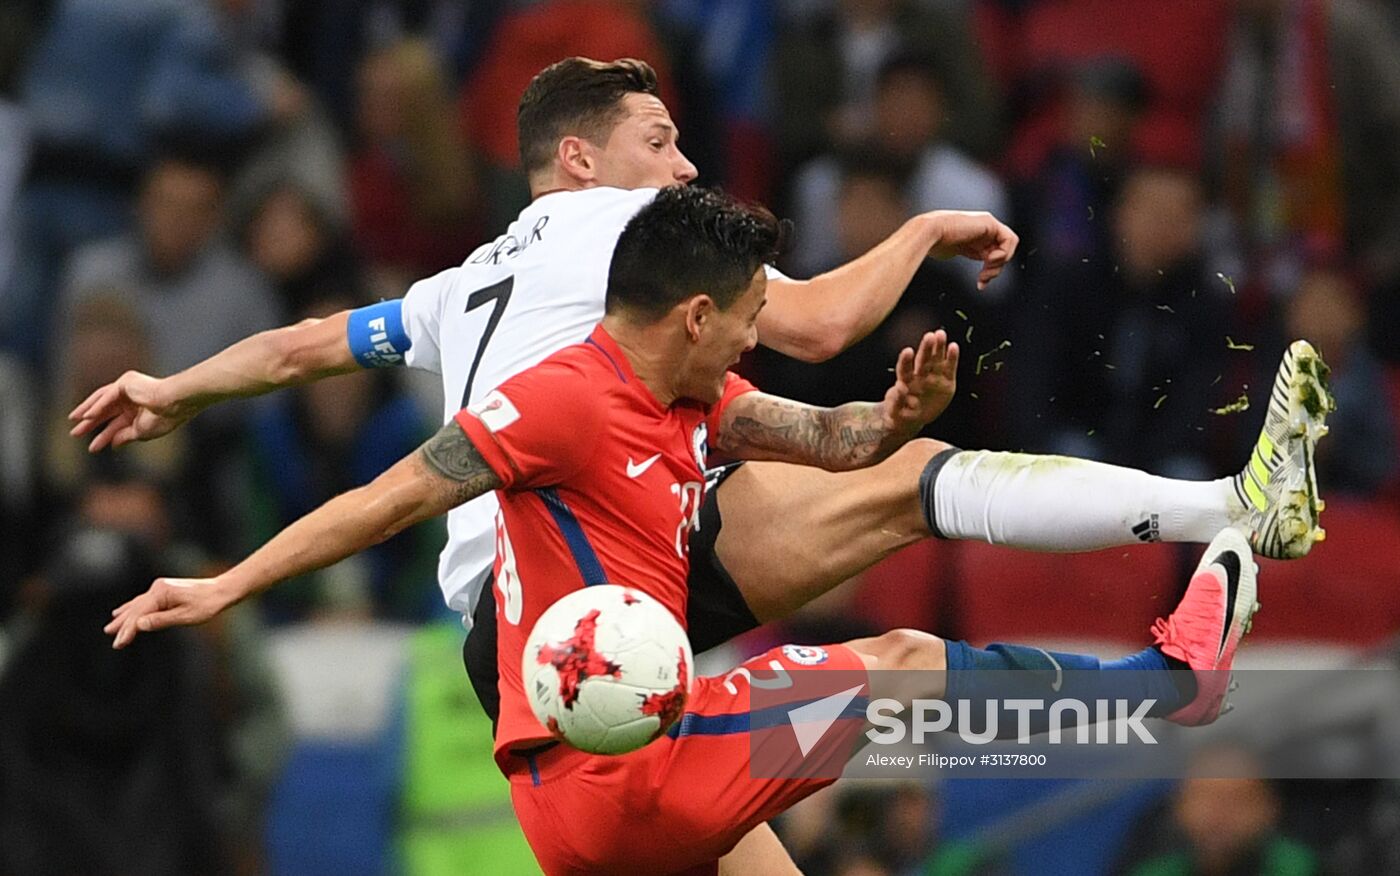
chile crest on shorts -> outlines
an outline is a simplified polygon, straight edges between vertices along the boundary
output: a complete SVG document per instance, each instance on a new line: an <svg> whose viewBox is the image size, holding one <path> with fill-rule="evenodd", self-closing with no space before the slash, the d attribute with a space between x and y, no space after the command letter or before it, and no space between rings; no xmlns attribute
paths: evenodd
<svg viewBox="0 0 1400 876"><path fill-rule="evenodd" d="M822 648L814 646L805 646L788 644L782 647L783 655L796 664L809 666L818 665L825 662L828 658L827 652Z"/></svg>

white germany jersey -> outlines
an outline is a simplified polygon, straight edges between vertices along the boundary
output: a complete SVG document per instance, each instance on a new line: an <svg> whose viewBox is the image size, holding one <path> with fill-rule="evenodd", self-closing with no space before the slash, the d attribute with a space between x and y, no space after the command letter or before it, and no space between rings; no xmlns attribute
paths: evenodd
<svg viewBox="0 0 1400 876"><path fill-rule="evenodd" d="M502 236L474 251L464 264L413 284L402 302L403 325L411 343L403 364L441 374L444 395L443 423L511 377L567 346L584 341L602 318L612 252L627 221L656 196L656 188L629 190L601 188L545 194L525 208ZM448 513L448 542L439 558L439 582L449 607L462 613L469 628L475 604L492 570L495 553L495 516L499 506L494 494L487 494ZM769 278L783 278L775 268L767 267Z"/></svg>
<svg viewBox="0 0 1400 876"><path fill-rule="evenodd" d="M443 423L467 405L478 400L506 380L568 345L583 342L603 316L607 278L612 252L626 222L655 196L656 190L593 189L545 194L528 206L501 237L473 252L464 264L412 285L403 301L403 320L411 345L404 358L408 366L440 373L444 392ZM448 542L440 557L439 582L449 606L469 618L495 559L494 519L499 503L490 493L448 513Z"/></svg>

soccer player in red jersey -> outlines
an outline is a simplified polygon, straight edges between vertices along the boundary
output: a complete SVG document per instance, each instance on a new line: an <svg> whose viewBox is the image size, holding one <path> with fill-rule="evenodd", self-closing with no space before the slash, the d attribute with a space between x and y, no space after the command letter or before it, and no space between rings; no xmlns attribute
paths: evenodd
<svg viewBox="0 0 1400 876"><path fill-rule="evenodd" d="M750 677L812 666L864 675L867 668L924 670L899 697L987 698L973 669L1055 664L1054 681L1025 672L1028 683L1073 696L1078 681L1057 669L1140 669L1087 675L1116 677L1114 693L1180 723L1206 723L1219 715L1227 673L1201 671L1180 682L1167 669L1227 670L1254 609L1255 573L1246 537L1230 529L1217 538L1176 612L1155 631L1159 645L1114 662L1009 645L984 651L908 629L835 645L776 648L725 677L697 679L681 720L668 735L630 755L591 756L556 742L529 709L519 672L525 639L538 615L564 593L604 581L635 586L658 599L685 622L689 539L701 500L707 445L741 459L769 459L840 469L868 466L887 456L945 408L955 388L956 346L935 332L899 355L894 384L882 401L822 409L764 395L727 370L753 344L768 282L761 266L776 254L780 233L774 217L701 189L667 188L626 225L611 261L605 319L588 339L515 376L459 414L419 450L366 486L343 494L290 526L248 559L213 580L158 580L149 591L116 610L107 630L123 648L139 633L201 621L283 579L324 567L414 524L495 489L500 495L495 573L501 708L495 751L527 839L547 873L711 873L751 832L834 776L755 777L751 770ZM856 738L844 730L819 740L818 762L839 753Z"/></svg>
<svg viewBox="0 0 1400 876"><path fill-rule="evenodd" d="M838 474L774 461L721 469L711 476L691 570L690 630L698 652L791 612L905 546L926 537L969 539L1041 551L1082 551L1154 541L1204 543L1227 524L1246 529L1260 555L1301 557L1321 535L1313 446L1322 426L1305 401L1326 391L1307 376L1326 370L1306 343L1289 350L1282 361L1256 452L1241 473L1211 481L1183 481L1086 460L958 449L928 438L912 441L877 465ZM462 265L415 284L404 298L255 335L177 375L157 379L134 371L97 390L72 413L75 434L92 434L93 450L162 437L211 404L368 367L402 364L439 373L446 400L443 419L568 343L581 342L603 313L608 257L623 223L661 186L691 183L698 171L685 156L653 71L641 61L566 58L539 73L519 101L519 138L533 202L502 236L470 255ZM1012 230L988 214L937 211L916 216L867 254L811 280L797 281L769 271L769 303L757 321L761 344L804 361L824 361L857 341L886 318L924 258L962 256L981 261L984 285L1006 269L1019 242ZM449 514L449 540L439 568L444 597L470 629L465 654L472 683L488 712L494 712L494 589L490 587L493 500L488 496ZM1300 417L1310 424L1301 433L1291 427Z"/></svg>
<svg viewBox="0 0 1400 876"><path fill-rule="evenodd" d="M579 587L611 580L639 587L685 619L689 538L703 500L705 457L711 444L737 458L782 460L840 470L871 465L888 456L943 410L954 394L958 347L938 331L898 358L895 383L883 401L820 409L763 394L727 370L753 344L768 282L761 267L778 253L780 226L768 212L745 209L705 189L666 189L630 223L612 260L606 317L590 337L510 379L460 414L421 449L363 488L346 493L293 524L242 563L214 580L161 582L117 611L109 628L122 648L141 632L200 621L286 577L329 564L411 525L495 489L500 499L495 575L501 708L495 748L497 761L522 789L582 762L637 771L670 770L661 747L692 744L690 736L661 740L640 756L601 762L564 746L533 755L553 738L534 718L521 687L519 668L524 641L537 617L560 596ZM650 858L605 844L584 851L585 861L569 861L570 850L552 845L542 801L598 806L597 791L557 789L514 797L523 825L547 872L618 868L626 861L648 873L714 863L750 831L822 783L794 782L781 794L749 795L747 804L715 805L719 794L739 793L747 773L746 739L724 738L730 768L722 773L697 761L683 775L652 783L661 788L706 787L701 809L715 820L680 857L663 836L675 818L654 819ZM691 702L728 714L743 711L748 688L701 678ZM637 825L620 813L593 831L571 831L577 838L639 838ZM832 668L863 669L855 652L833 651ZM652 802L616 786L609 794L615 802L651 807ZM708 737L697 736L705 759L715 756Z"/></svg>

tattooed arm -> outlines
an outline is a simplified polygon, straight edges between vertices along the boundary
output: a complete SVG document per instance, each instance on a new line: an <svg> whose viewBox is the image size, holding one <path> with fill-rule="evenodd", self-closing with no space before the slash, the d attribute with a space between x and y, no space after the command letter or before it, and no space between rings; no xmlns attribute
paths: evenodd
<svg viewBox="0 0 1400 876"><path fill-rule="evenodd" d="M811 465L834 471L856 469L877 463L918 433L921 428L941 414L955 394L958 344L948 342L942 330L924 336L917 352L907 348L901 352L895 368L896 382L880 403L853 402L834 408L820 408L757 392L740 395L723 410L714 447L737 458L774 460Z"/></svg>
<svg viewBox="0 0 1400 876"><path fill-rule="evenodd" d="M500 486L500 481L457 423L451 421L418 449L365 486L343 493L294 523L238 565L212 579L157 579L148 591L120 607L104 631L115 636L114 647L125 647L137 634L171 626L203 623L224 609L287 578L323 568L389 538L408 527L442 513Z"/></svg>

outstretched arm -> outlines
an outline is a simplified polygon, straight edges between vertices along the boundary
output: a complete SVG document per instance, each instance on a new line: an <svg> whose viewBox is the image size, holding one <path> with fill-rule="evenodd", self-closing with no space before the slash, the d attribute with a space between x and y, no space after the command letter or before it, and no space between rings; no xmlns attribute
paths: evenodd
<svg viewBox="0 0 1400 876"><path fill-rule="evenodd" d="M232 398L256 396L276 389L358 370L359 366L347 341L348 310L320 319L308 319L290 326L258 333L177 374L161 379L130 370L117 380L98 389L68 415L74 424L70 434L80 436L102 427L88 444L91 452L164 436L212 404Z"/></svg>
<svg viewBox="0 0 1400 876"><path fill-rule="evenodd" d="M737 458L781 461L814 466L833 471L861 468L881 461L944 411L955 393L958 344L948 342L943 330L924 335L917 352L909 348L902 351L895 366L896 382L880 403L853 402L833 408L821 408L753 391L737 397L722 412L714 447Z"/></svg>
<svg viewBox="0 0 1400 876"><path fill-rule="evenodd" d="M978 283L980 289L1000 274L1013 256L1020 239L1009 227L986 212L934 211L909 219L899 230L863 256L808 281L770 280L767 303L759 319L759 338L764 345L805 362L819 362L831 358L865 337L888 316L923 261L929 257L946 258L962 256L984 262Z"/></svg>
<svg viewBox="0 0 1400 876"><path fill-rule="evenodd" d="M440 514L500 486L499 480L456 421L450 422L412 454L404 458L366 486L343 493L289 526L247 559L213 579L157 579L147 592L116 609L104 631L114 636L114 648L126 647L137 634L173 626L203 623L226 608L285 579L323 568L387 539L410 526Z"/></svg>

